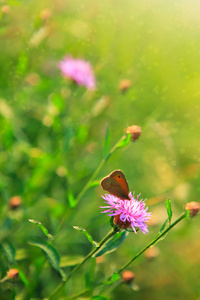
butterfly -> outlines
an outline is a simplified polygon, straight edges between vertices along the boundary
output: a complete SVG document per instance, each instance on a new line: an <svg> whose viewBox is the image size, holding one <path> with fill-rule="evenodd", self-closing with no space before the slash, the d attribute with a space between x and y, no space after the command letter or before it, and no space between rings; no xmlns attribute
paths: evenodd
<svg viewBox="0 0 200 300"><path fill-rule="evenodd" d="M107 191L111 194L123 200L125 199L129 199L130 201L129 193L129 189L127 181L125 177L125 176L121 170L116 170L112 172L107 176L102 179L100 185L101 183L102 188Z"/></svg>

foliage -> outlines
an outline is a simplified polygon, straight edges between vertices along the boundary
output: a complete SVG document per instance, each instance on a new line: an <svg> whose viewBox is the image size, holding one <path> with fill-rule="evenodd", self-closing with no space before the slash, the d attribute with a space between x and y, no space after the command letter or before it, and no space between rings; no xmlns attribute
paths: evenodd
<svg viewBox="0 0 200 300"><path fill-rule="evenodd" d="M199 271L198 216L192 223L190 219L183 221L177 230L171 230L187 201L199 201L199 113L199 35L199 4L181 0L170 1L146 0L141 2L104 0L100 1L84 0L69 1L59 0L30 1L6 0L0 2L0 55L0 160L0 219L1 223L0 244L0 272L1 276L0 299L45 299L62 284L61 297L83 294L93 299L108 299L107 294L117 300L123 298L136 299L190 299L199 298ZM126 175L130 189L145 198L152 214L148 235L129 233L122 231L104 240L104 237L111 228L108 217L100 212L102 190L99 185L101 179L115 169L122 169ZM89 61L93 67L97 82L97 89L93 92L63 77L57 64L67 54ZM158 246L163 255L148 263L145 255L129 266L134 272L140 289L137 293L122 284L120 269L140 253L141 249L166 237L170 228L170 234ZM134 124L142 127L142 135L136 142L132 142L130 134L125 134L126 127ZM20 277L14 282L6 279L9 268L18 268ZM127 90L120 89L120 81L128 78L132 83ZM19 207L13 207L11 200L14 196L19 196L21 200ZM90 253L92 257L85 260L83 265L79 266Z"/></svg>

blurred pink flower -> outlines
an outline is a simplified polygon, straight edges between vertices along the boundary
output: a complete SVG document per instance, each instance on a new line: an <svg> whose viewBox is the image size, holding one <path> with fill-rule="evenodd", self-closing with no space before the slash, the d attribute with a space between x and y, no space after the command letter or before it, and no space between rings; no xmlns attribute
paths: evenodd
<svg viewBox="0 0 200 300"><path fill-rule="evenodd" d="M120 226L118 227L126 229L132 227L133 231L137 234L136 228L138 228L144 233L148 233L148 228L146 223L150 218L151 213L147 212L148 208L149 207L145 208L145 204L143 199L139 200L140 195L138 195L135 199L134 196L130 193L129 192L129 196L131 200L123 200L117 197L112 195L106 194L104 198L102 195L102 198L106 201L109 206L104 206L100 208L102 208L107 209L102 212L104 213L108 213L108 216L114 216L114 224Z"/></svg>
<svg viewBox="0 0 200 300"><path fill-rule="evenodd" d="M69 55L59 62L58 66L61 71L63 76L69 78L73 80L79 85L84 85L89 90L94 90L96 87L96 80L91 66L90 63L81 59L76 59Z"/></svg>

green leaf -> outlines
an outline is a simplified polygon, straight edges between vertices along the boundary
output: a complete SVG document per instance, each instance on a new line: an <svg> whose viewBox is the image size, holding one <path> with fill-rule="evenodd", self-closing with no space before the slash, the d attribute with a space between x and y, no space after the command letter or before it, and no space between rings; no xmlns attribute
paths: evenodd
<svg viewBox="0 0 200 300"><path fill-rule="evenodd" d="M118 143L116 148L119 149L117 148L122 148L128 145L130 141L131 137L131 135L129 132L123 139L118 142L120 143Z"/></svg>
<svg viewBox="0 0 200 300"><path fill-rule="evenodd" d="M9 262L13 263L15 260L15 249L13 245L10 241L8 241L1 244L1 246L2 250L6 256L8 258Z"/></svg>
<svg viewBox="0 0 200 300"><path fill-rule="evenodd" d="M76 200L71 190L68 190L67 195L70 207L72 208L76 207Z"/></svg>
<svg viewBox="0 0 200 300"><path fill-rule="evenodd" d="M84 228L76 226L73 226L73 228L79 231L80 231L85 234L85 235L89 241L94 247L98 247L100 245L98 243L94 241L92 237Z"/></svg>
<svg viewBox="0 0 200 300"><path fill-rule="evenodd" d="M110 280L104 281L104 284L106 284L110 285L114 283L116 281L120 279L120 275L119 274L115 272L114 274L113 272L112 278L111 276Z"/></svg>
<svg viewBox="0 0 200 300"><path fill-rule="evenodd" d="M53 236L50 234L49 233L46 227L40 222L36 220L31 219L27 220L33 224L37 225L38 227L42 229L43 233L51 240L53 239Z"/></svg>
<svg viewBox="0 0 200 300"><path fill-rule="evenodd" d="M26 287L29 288L30 286L30 284L27 277L26 276L22 271L18 269L19 273L19 277Z"/></svg>
<svg viewBox="0 0 200 300"><path fill-rule="evenodd" d="M127 237L128 233L127 231L120 231L122 232L117 232L113 237L104 244L105 245L101 247L101 249L96 252L93 257L96 257L104 255L112 252L116 250L124 240Z"/></svg>
<svg viewBox="0 0 200 300"><path fill-rule="evenodd" d="M66 104L66 102L60 94L55 94L57 93L51 95L51 100L53 104L58 110L60 112L65 108Z"/></svg>
<svg viewBox="0 0 200 300"><path fill-rule="evenodd" d="M162 233L160 232L164 231L165 228L168 221L168 219L166 219L166 220L161 227L159 232Z"/></svg>
<svg viewBox="0 0 200 300"><path fill-rule="evenodd" d="M92 300L106 300L109 299L102 296L98 295L93 297L92 296Z"/></svg>
<svg viewBox="0 0 200 300"><path fill-rule="evenodd" d="M90 287L91 287L94 280L95 269L96 263L96 259L92 257L91 257L89 261L88 262L87 270L85 276L85 285L86 289L90 289Z"/></svg>
<svg viewBox="0 0 200 300"><path fill-rule="evenodd" d="M102 296L98 295L93 297L92 296L92 300L106 300L109 299Z"/></svg>
<svg viewBox="0 0 200 300"><path fill-rule="evenodd" d="M108 126L107 126L105 138L104 143L104 157L105 157L109 154L110 146L110 131Z"/></svg>
<svg viewBox="0 0 200 300"><path fill-rule="evenodd" d="M165 203L165 204L167 211L169 222L171 225L172 212L171 205L171 201L169 198Z"/></svg>
<svg viewBox="0 0 200 300"><path fill-rule="evenodd" d="M40 248L42 250L50 264L59 274L64 280L65 276L63 272L60 267L60 257L56 249L50 244L46 242L29 242L29 244Z"/></svg>
<svg viewBox="0 0 200 300"><path fill-rule="evenodd" d="M77 135L76 133L77 139L78 141L83 144L86 140L88 137L88 131L89 133L88 125L84 124L85 125L80 125L77 131Z"/></svg>
<svg viewBox="0 0 200 300"><path fill-rule="evenodd" d="M187 220L190 216L190 210L188 208L186 211L186 216L185 214L186 218Z"/></svg>
<svg viewBox="0 0 200 300"><path fill-rule="evenodd" d="M60 262L60 267L67 267L76 265L82 262L84 258L83 256L79 255L71 255L73 256L69 255L71 256L65 256L61 257Z"/></svg>

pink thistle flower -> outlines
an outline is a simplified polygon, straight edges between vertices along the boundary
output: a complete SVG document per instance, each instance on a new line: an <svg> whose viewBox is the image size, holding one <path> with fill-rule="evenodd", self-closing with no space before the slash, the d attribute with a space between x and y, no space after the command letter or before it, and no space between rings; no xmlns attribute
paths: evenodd
<svg viewBox="0 0 200 300"><path fill-rule="evenodd" d="M136 198L131 194L133 193L129 193L130 200L123 200L115 196L107 194L101 197L106 201L106 203L110 206L104 206L100 207L106 209L101 213L108 213L108 216L114 216L114 224L120 226L118 227L126 229L132 227L133 231L137 234L136 228L138 228L144 233L148 233L148 228L146 223L150 218L151 213L147 212L148 208L147 206L145 209L145 203L143 199L139 200L140 195L139 194Z"/></svg>
<svg viewBox="0 0 200 300"><path fill-rule="evenodd" d="M94 90L96 87L96 80L91 66L90 63L85 61L81 59L76 59L69 55L59 62L58 66L61 71L63 76L71 79L75 81L78 85L82 86L83 84L89 90Z"/></svg>

